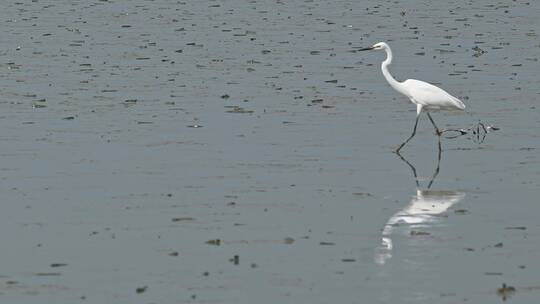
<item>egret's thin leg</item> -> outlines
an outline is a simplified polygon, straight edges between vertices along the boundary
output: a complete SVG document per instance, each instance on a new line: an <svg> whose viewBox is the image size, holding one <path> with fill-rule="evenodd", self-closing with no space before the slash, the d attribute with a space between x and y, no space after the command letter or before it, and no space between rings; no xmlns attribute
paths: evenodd
<svg viewBox="0 0 540 304"><path fill-rule="evenodd" d="M404 147L415 135L418 123L419 117L419 115L417 115L413 130L413 131L410 137L399 146L395 152L398 154L400 153L398 152L402 149L403 145Z"/></svg>
<svg viewBox="0 0 540 304"><path fill-rule="evenodd" d="M438 154L437 165L433 175L427 187L427 189L430 189L435 179L438 175L440 170L440 165L442 153L441 143L440 139L440 135L439 137L438 150Z"/></svg>
<svg viewBox="0 0 540 304"><path fill-rule="evenodd" d="M429 119L433 125L436 131L436 133L439 137L442 133L436 125L429 112L426 112L427 115Z"/></svg>

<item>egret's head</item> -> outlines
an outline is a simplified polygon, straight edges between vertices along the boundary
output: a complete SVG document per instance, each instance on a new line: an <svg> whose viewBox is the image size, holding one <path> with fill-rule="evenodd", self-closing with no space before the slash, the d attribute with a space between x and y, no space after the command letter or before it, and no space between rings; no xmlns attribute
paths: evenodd
<svg viewBox="0 0 540 304"><path fill-rule="evenodd" d="M359 51L374 50L379 50L388 48L388 46L387 44L383 42L380 42L375 44L370 47L359 49Z"/></svg>
<svg viewBox="0 0 540 304"><path fill-rule="evenodd" d="M387 44L383 42L381 42L374 44L372 47L372 49L376 50L380 50L388 46L387 45Z"/></svg>

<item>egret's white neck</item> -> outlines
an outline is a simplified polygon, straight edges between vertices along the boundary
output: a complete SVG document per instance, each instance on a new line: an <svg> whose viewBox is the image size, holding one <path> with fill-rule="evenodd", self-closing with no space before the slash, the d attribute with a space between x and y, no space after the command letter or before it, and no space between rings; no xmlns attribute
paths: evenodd
<svg viewBox="0 0 540 304"><path fill-rule="evenodd" d="M390 73L388 69L388 67L392 62L393 57L391 49L389 47L383 48L386 52L387 56L386 60L383 61L381 65L382 72L385 78L390 85L397 91L403 94L407 95L402 83L397 81Z"/></svg>

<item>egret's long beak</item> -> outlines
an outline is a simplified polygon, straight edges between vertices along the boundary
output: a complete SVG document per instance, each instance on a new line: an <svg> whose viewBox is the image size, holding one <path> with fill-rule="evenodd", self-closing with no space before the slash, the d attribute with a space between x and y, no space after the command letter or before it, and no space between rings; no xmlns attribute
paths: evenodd
<svg viewBox="0 0 540 304"><path fill-rule="evenodd" d="M374 48L372 45L371 47L363 48L356 50L359 51L364 51L373 50Z"/></svg>

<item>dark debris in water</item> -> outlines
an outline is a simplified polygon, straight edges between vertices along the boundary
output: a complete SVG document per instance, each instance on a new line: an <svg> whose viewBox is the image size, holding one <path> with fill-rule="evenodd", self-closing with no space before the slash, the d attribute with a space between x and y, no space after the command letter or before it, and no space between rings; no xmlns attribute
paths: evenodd
<svg viewBox="0 0 540 304"><path fill-rule="evenodd" d="M372 197L373 195L371 193L367 192L356 192L352 194L356 196L367 197Z"/></svg>
<svg viewBox="0 0 540 304"><path fill-rule="evenodd" d="M445 136L445 138L451 139L466 135L467 135L469 139L476 143L480 144L484 142L486 135L494 131L500 130L500 128L493 125L487 125L481 122L477 122L479 123L474 124L467 128L455 129L443 129L440 134ZM449 133L445 135L445 133Z"/></svg>
<svg viewBox="0 0 540 304"><path fill-rule="evenodd" d="M294 243L295 241L294 239L290 237L286 237L283 241L285 244L289 245Z"/></svg>
<svg viewBox="0 0 540 304"><path fill-rule="evenodd" d="M49 266L53 268L68 266L67 265L69 264L65 263L54 263Z"/></svg>
<svg viewBox="0 0 540 304"><path fill-rule="evenodd" d="M175 217L177 218L172 218L172 221L175 222L184 222L193 221L196 219L192 217Z"/></svg>
<svg viewBox="0 0 540 304"><path fill-rule="evenodd" d="M254 112L253 110L246 110L245 108L238 106L228 106L225 108L229 108L230 109L225 112L230 113L247 114L255 113Z"/></svg>
<svg viewBox="0 0 540 304"><path fill-rule="evenodd" d="M221 240L219 239L212 239L214 240L210 240L205 243L211 245L220 246L221 244Z"/></svg>
<svg viewBox="0 0 540 304"><path fill-rule="evenodd" d="M136 288L136 292L137 294L141 294L147 291L148 287L149 286L141 286L143 287L138 287Z"/></svg>
<svg viewBox="0 0 540 304"><path fill-rule="evenodd" d="M37 103L37 102L32 105L32 106L34 109L41 108L46 108L47 106L48 105Z"/></svg>
<svg viewBox="0 0 540 304"><path fill-rule="evenodd" d="M506 283L503 283L501 287L497 289L497 295L502 298L503 301L505 301L510 297L515 294L516 290L516 288L512 286L506 285Z"/></svg>
<svg viewBox="0 0 540 304"><path fill-rule="evenodd" d="M320 242L319 245L324 246L332 246L336 244L332 242L331 242Z"/></svg>
<svg viewBox="0 0 540 304"><path fill-rule="evenodd" d="M62 274L58 272L39 272L34 274L37 276L59 276Z"/></svg>
<svg viewBox="0 0 540 304"><path fill-rule="evenodd" d="M453 211L455 212L453 213L458 214L466 214L470 212L466 209L458 209Z"/></svg>
<svg viewBox="0 0 540 304"><path fill-rule="evenodd" d="M235 265L239 265L239 257L238 255L234 255L233 258L230 258L229 261Z"/></svg>

